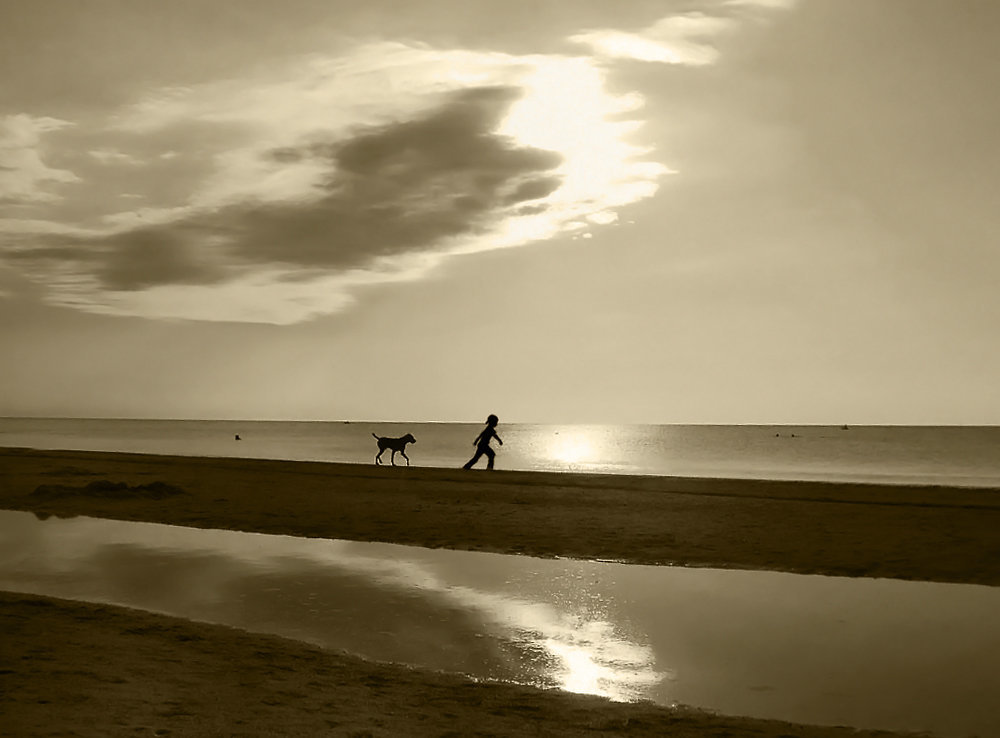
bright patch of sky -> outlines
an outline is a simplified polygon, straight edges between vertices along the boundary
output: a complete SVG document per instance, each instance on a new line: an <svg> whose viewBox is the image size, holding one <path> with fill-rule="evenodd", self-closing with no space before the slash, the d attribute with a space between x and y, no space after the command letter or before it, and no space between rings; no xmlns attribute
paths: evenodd
<svg viewBox="0 0 1000 738"><path fill-rule="evenodd" d="M28 202L32 203L49 202L58 197L48 189L51 184L78 182L78 178L73 172L48 166L43 160L42 141L45 134L69 126L69 122L47 117L36 117L26 114L17 114L0 117L0 203Z"/></svg>

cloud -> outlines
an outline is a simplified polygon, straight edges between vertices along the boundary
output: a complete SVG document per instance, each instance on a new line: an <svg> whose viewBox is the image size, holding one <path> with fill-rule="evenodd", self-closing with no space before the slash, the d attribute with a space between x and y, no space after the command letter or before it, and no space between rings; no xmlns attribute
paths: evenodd
<svg viewBox="0 0 1000 738"><path fill-rule="evenodd" d="M301 266L347 268L410 252L425 250L488 225L488 221L502 216L506 208L545 197L560 187L561 179L555 173L562 157L554 152L521 145L494 132L519 92L512 87L488 87L463 90L422 118L379 126L342 141L310 147L302 155L319 159L332 174L322 187L326 194L312 203L241 212L242 230L235 250L242 258Z"/></svg>
<svg viewBox="0 0 1000 738"><path fill-rule="evenodd" d="M216 267L198 251L198 239L191 237L190 228L179 224L173 228L153 227L126 232L103 240L104 250L96 274L102 288L112 290L139 290L160 284L211 284L222 280L226 271L221 267Z"/></svg>
<svg viewBox="0 0 1000 738"><path fill-rule="evenodd" d="M721 54L718 45L722 38L738 29L737 15L742 15L741 10L752 12L759 10L769 11L791 9L797 0L725 0L712 10L712 3L704 3L710 12L689 12L665 16L642 30L630 32L612 28L592 29L572 35L568 40L587 47L596 55L614 59L627 59L645 62L693 66L703 66L717 63ZM732 8L738 9L734 15Z"/></svg>
<svg viewBox="0 0 1000 738"><path fill-rule="evenodd" d="M100 235L100 231L82 228L78 226L62 223L50 220L19 218L0 218L0 235L7 240L17 237L22 237L43 234L54 234L82 236Z"/></svg>
<svg viewBox="0 0 1000 738"><path fill-rule="evenodd" d="M719 52L712 42L719 36L732 30L736 24L732 19L696 12L667 16L641 31L630 33L614 29L594 29L571 36L569 40L589 47L594 53L613 58L625 58L648 62L698 66L711 64L718 60Z"/></svg>
<svg viewBox="0 0 1000 738"><path fill-rule="evenodd" d="M593 58L546 55L513 55L376 43L337 58L312 58L297 66L269 70L267 78L237 79L157 93L118 112L88 152L107 152L106 161L117 161L114 135L130 142L124 150L144 152L129 168L94 167L95 176L129 176L127 187L164 174L163 152L182 152L187 196L183 201L159 199L144 189L144 207L104 215L100 232L39 233L30 246L21 241L7 257L48 289L51 302L97 312L163 317L288 323L343 309L362 285L417 279L447 256L540 242L588 223L593 228L613 222L614 209L652 195L668 169L627 139L638 129L642 99L636 94L612 96L604 89L605 71ZM121 188L107 199L121 206Z"/></svg>
<svg viewBox="0 0 1000 738"><path fill-rule="evenodd" d="M42 159L41 147L43 134L69 126L69 122L47 117L35 117L25 114L0 117L0 203L17 204L48 202L55 201L58 197L47 188L53 184L78 182L78 177L72 172L47 166Z"/></svg>
<svg viewBox="0 0 1000 738"><path fill-rule="evenodd" d="M103 290L132 291L159 285L220 283L259 266L309 272L369 267L379 260L431 249L445 241L475 231L506 208L543 198L559 187L561 179L552 174L562 161L556 153L519 145L493 132L519 92L510 86L462 89L423 117L359 130L352 138L271 150L266 156L284 167L308 162L327 176L309 199L235 204L211 210L193 210L155 224L126 230L75 245L99 250L98 286Z"/></svg>
<svg viewBox="0 0 1000 738"><path fill-rule="evenodd" d="M725 0L723 5L727 7L738 7L761 8L768 10L788 10L797 4L798 0Z"/></svg>
<svg viewBox="0 0 1000 738"><path fill-rule="evenodd" d="M133 156L114 149L95 149L88 152L91 157L105 165L120 164L137 165L142 163Z"/></svg>

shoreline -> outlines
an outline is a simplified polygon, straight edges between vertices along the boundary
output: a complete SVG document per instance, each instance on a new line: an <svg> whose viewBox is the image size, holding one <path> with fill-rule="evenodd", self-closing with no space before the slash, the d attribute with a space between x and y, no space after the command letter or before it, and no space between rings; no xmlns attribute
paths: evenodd
<svg viewBox="0 0 1000 738"><path fill-rule="evenodd" d="M734 476L702 474L662 473L651 471L627 471L587 470L560 467L510 468L500 461L495 471L509 473L541 474L612 479L691 480L832 485L885 488L926 488L972 492L983 491L1000 492L1000 477L967 475L933 474L925 479L917 474L844 474L830 473L796 476L790 472L773 476L764 475ZM297 458L293 456L236 456L222 453L216 454L159 451L140 449L126 451L108 448L84 448L14 445L0 445L0 452L67 453L92 453L131 456L244 461L266 461L358 467L373 465L369 460L347 460L328 458ZM441 471L458 470L465 456L454 459L454 465L442 466L432 463L416 463L414 467ZM384 465L391 466L386 456ZM405 461L401 460L398 466L405 466Z"/></svg>
<svg viewBox="0 0 1000 738"><path fill-rule="evenodd" d="M882 577L1000 586L1000 564L995 531L1000 529L1000 490L946 486L692 478L572 473L470 470L256 459L0 448L0 508L61 516L80 515L198 527L554 557L612 560L628 563L774 570L806 574ZM184 491L161 500L140 495L119 499L85 492L85 486L93 481L139 485L160 482ZM34 494L44 485L67 488L59 495Z"/></svg>

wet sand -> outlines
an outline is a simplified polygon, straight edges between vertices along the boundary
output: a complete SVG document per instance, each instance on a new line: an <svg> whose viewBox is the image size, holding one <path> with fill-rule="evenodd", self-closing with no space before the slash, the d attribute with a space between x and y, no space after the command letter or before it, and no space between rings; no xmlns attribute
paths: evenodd
<svg viewBox="0 0 1000 738"><path fill-rule="evenodd" d="M38 515L82 515L180 525L514 553L879 577L1000 584L1000 497L996 491L939 488L471 471L232 459L213 459L85 452L0 449L0 508L34 511ZM0 594L0 625L4 633L0 664L0 713L13 735L337 735L370 736L509 735L833 736L890 734L808 727L639 704L617 704L599 698L507 685L473 683L461 677L372 663L287 640L129 610L13 594Z"/></svg>

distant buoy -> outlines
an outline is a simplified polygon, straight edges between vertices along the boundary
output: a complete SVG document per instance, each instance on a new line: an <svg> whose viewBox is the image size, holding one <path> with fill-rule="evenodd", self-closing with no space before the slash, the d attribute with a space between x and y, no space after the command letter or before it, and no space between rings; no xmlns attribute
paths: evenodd
<svg viewBox="0 0 1000 738"><path fill-rule="evenodd" d="M238 441L242 440L239 434L236 434L235 436L235 440Z"/></svg>

